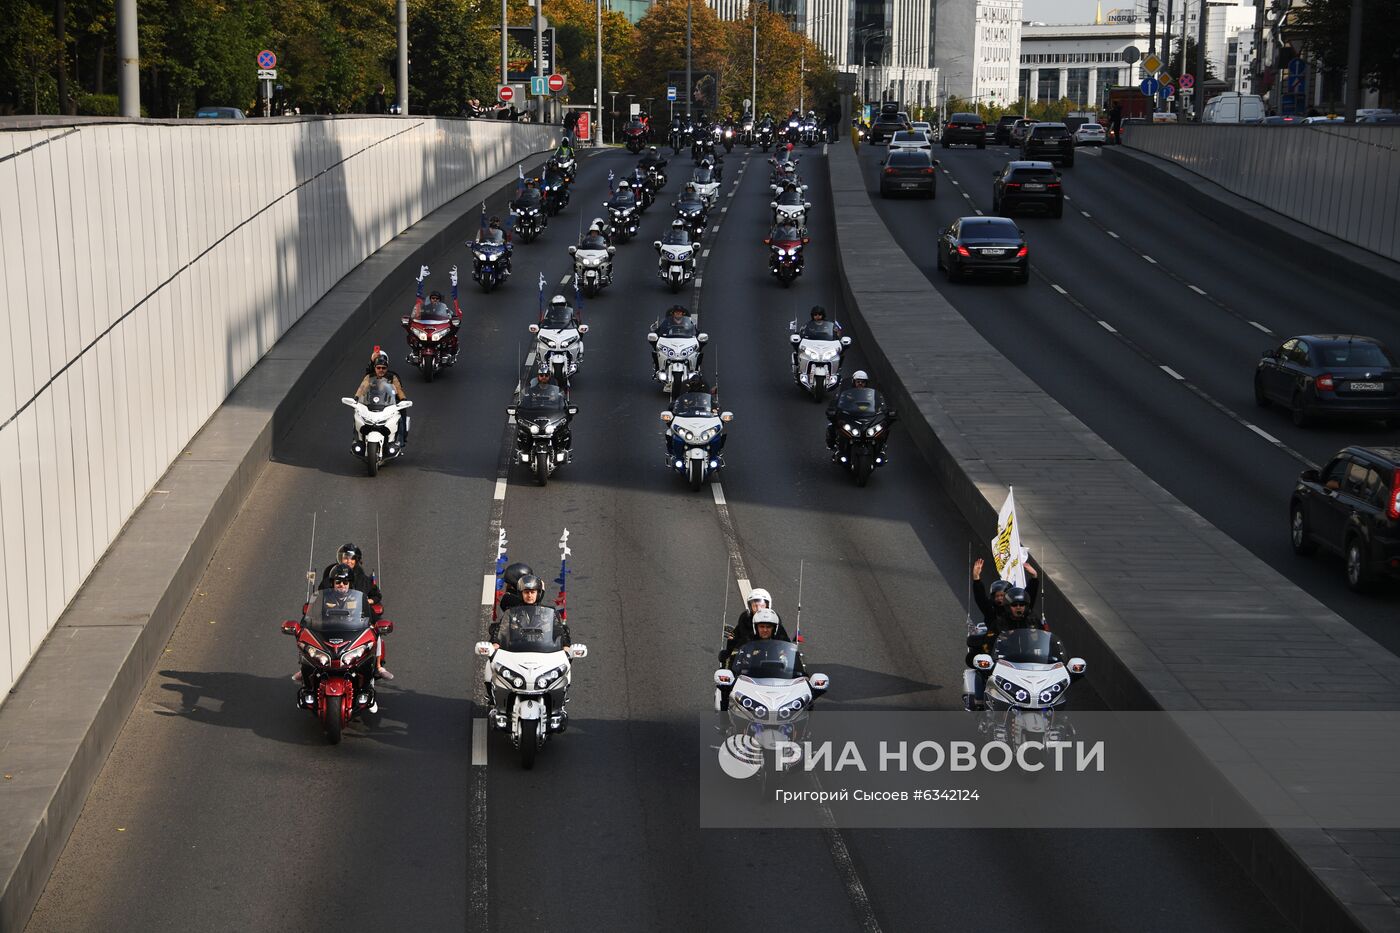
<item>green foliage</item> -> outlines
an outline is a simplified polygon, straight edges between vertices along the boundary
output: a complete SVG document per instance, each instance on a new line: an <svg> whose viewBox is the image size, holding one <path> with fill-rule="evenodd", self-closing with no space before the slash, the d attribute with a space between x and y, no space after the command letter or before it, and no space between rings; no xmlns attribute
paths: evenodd
<svg viewBox="0 0 1400 933"><path fill-rule="evenodd" d="M1184 58L1182 51L1182 44L1179 37L1173 45L1173 51L1169 57L1165 70L1175 81L1179 81L1181 74L1188 72L1197 76L1197 80L1217 80L1218 76L1212 67L1216 64L1206 59L1206 70L1204 79L1200 77L1199 70L1200 68L1196 38L1188 36L1185 42L1186 47Z"/></svg>
<svg viewBox="0 0 1400 933"><path fill-rule="evenodd" d="M1285 39L1301 41L1306 54L1327 70L1343 73L1346 69L1351 15L1351 0L1310 0L1305 5L1295 8L1285 23ZM1400 88L1400 4L1393 0L1363 0L1362 18L1361 73L1364 85L1381 90L1385 100L1392 100Z"/></svg>
<svg viewBox="0 0 1400 933"><path fill-rule="evenodd" d="M77 96L77 111L79 115L98 116L117 116L119 112L119 97L115 94L94 94L82 93Z"/></svg>
<svg viewBox="0 0 1400 933"><path fill-rule="evenodd" d="M410 5L409 40L412 51L409 112L445 116L460 116L465 109L467 101L474 97L490 104L496 79L499 33L480 12L480 4L469 0L418 0Z"/></svg>

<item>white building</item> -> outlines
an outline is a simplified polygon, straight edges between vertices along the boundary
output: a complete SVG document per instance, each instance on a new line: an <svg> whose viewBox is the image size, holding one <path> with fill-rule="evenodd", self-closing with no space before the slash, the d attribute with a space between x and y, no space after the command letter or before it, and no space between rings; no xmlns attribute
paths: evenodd
<svg viewBox="0 0 1400 933"><path fill-rule="evenodd" d="M1253 58L1255 31L1251 28L1239 30L1227 39L1227 53L1225 71L1225 79L1232 89L1241 93L1253 93L1253 83L1250 66Z"/></svg>
<svg viewBox="0 0 1400 933"><path fill-rule="evenodd" d="M939 68L942 84L940 96L949 95L988 104L1006 104L1015 99L1022 40L1022 0L938 0L934 5L934 64Z"/></svg>
<svg viewBox="0 0 1400 933"><path fill-rule="evenodd" d="M1020 67L1016 92L1013 98L1045 102L1068 98L1086 109L1094 108L1106 99L1105 88L1139 83L1143 76L1140 64L1128 65L1123 59L1126 48L1135 47L1145 55L1149 48L1149 25L1145 22L1112 22L1078 25L1028 23L1021 26Z"/></svg>

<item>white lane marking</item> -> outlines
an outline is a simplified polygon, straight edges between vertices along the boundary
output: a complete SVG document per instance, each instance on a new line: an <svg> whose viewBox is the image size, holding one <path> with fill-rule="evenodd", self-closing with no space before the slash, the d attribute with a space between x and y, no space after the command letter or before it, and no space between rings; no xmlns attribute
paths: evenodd
<svg viewBox="0 0 1400 933"><path fill-rule="evenodd" d="M750 582L747 578L741 577L737 579L738 587L745 602L747 601L748 595L752 589Z"/></svg>
<svg viewBox="0 0 1400 933"><path fill-rule="evenodd" d="M1063 200L1067 202L1071 201L1073 199L1069 196L1067 195L1063 195Z"/></svg>
<svg viewBox="0 0 1400 933"><path fill-rule="evenodd" d="M534 366L536 358L536 352L533 348L527 355L525 363L526 363L526 368L528 369Z"/></svg>
<svg viewBox="0 0 1400 933"><path fill-rule="evenodd" d="M483 767L487 765L488 731L487 720L483 717L474 717L472 721L473 725L471 765ZM485 778L478 778L479 781Z"/></svg>
<svg viewBox="0 0 1400 933"><path fill-rule="evenodd" d="M1260 323L1253 321L1249 321L1249 324L1261 331L1267 334L1273 335L1271 329Z"/></svg>
<svg viewBox="0 0 1400 933"><path fill-rule="evenodd" d="M702 285L702 278L697 276L695 280L695 288L699 289Z"/></svg>
<svg viewBox="0 0 1400 933"><path fill-rule="evenodd" d="M1165 365L1161 365L1160 368L1175 380L1181 381L1185 378L1170 367Z"/></svg>
<svg viewBox="0 0 1400 933"><path fill-rule="evenodd" d="M1197 293L1203 296L1207 294L1204 290L1193 284L1188 284L1188 288Z"/></svg>
<svg viewBox="0 0 1400 933"><path fill-rule="evenodd" d="M1106 231L1108 235L1114 238L1119 238L1119 235L1112 231Z"/></svg>
<svg viewBox="0 0 1400 933"><path fill-rule="evenodd" d="M1248 422L1244 422L1246 427L1270 443L1277 445L1281 443L1279 440L1265 431L1253 424Z"/></svg>
<svg viewBox="0 0 1400 933"><path fill-rule="evenodd" d="M716 481L711 484L712 492L716 505L727 505L723 492L722 487L720 482Z"/></svg>
<svg viewBox="0 0 1400 933"><path fill-rule="evenodd" d="M1116 329L1112 325L1105 321L1099 319L1098 324L1111 333L1118 333Z"/></svg>
<svg viewBox="0 0 1400 933"><path fill-rule="evenodd" d="M1152 264L1157 264L1157 261L1149 255L1143 254L1142 258L1143 258L1147 261Z"/></svg>
<svg viewBox="0 0 1400 933"><path fill-rule="evenodd" d="M721 213L727 213L729 206L727 205L721 209Z"/></svg>
<svg viewBox="0 0 1400 933"><path fill-rule="evenodd" d="M490 606L494 605L495 586L496 580L494 573L486 573L484 577L482 595L482 606Z"/></svg>
<svg viewBox="0 0 1400 933"><path fill-rule="evenodd" d="M960 185L959 181L955 179L952 179L952 183L955 185Z"/></svg>
<svg viewBox="0 0 1400 933"><path fill-rule="evenodd" d="M710 248L705 248L702 253L702 258L708 258L710 254Z"/></svg>
<svg viewBox="0 0 1400 933"><path fill-rule="evenodd" d="M711 226L711 232L713 233L718 232L719 228L718 224Z"/></svg>
<svg viewBox="0 0 1400 933"><path fill-rule="evenodd" d="M971 196L968 192L963 192L962 196L966 199L971 200Z"/></svg>
<svg viewBox="0 0 1400 933"><path fill-rule="evenodd" d="M572 275L570 274L562 277L559 284L562 285L566 285L570 283L572 279Z"/></svg>
<svg viewBox="0 0 1400 933"><path fill-rule="evenodd" d="M1059 293L1063 295L1068 294L1066 290L1061 286L1055 283L1052 283L1051 287Z"/></svg>
<svg viewBox="0 0 1400 933"><path fill-rule="evenodd" d="M1082 216L1086 218L1090 218L1091 214L1089 212L1081 211Z"/></svg>
<svg viewBox="0 0 1400 933"><path fill-rule="evenodd" d="M502 500L506 497L507 480L503 477L496 480L493 498L496 500Z"/></svg>
<svg viewBox="0 0 1400 933"><path fill-rule="evenodd" d="M978 215L983 215L983 211L980 209L976 209L975 213Z"/></svg>

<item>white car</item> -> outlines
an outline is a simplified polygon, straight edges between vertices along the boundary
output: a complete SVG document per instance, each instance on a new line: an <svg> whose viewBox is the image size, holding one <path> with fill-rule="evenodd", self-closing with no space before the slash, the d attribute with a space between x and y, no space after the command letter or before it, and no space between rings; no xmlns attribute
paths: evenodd
<svg viewBox="0 0 1400 933"><path fill-rule="evenodd" d="M1076 129L1074 135L1074 142L1076 146L1089 145L1104 145L1106 141L1106 132L1103 126L1097 123L1085 123Z"/></svg>
<svg viewBox="0 0 1400 933"><path fill-rule="evenodd" d="M930 143L934 138L934 134L930 122L921 121L913 123L911 128L913 132L923 132Z"/></svg>
<svg viewBox="0 0 1400 933"><path fill-rule="evenodd" d="M891 138L889 144L889 151L893 152L903 149L914 149L932 153L932 145L927 135L917 129L908 131L897 131Z"/></svg>

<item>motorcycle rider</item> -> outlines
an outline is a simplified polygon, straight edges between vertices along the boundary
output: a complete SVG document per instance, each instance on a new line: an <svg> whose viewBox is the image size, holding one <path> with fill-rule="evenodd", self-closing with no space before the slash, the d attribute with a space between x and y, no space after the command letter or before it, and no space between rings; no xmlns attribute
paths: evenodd
<svg viewBox="0 0 1400 933"><path fill-rule="evenodd" d="M810 311L810 321L814 323L820 323L827 321L826 310L822 305L813 305ZM832 319L835 337L839 341L844 335L843 328L839 321ZM792 365L795 372L798 365L798 345L794 343L792 351ZM790 332L801 334L803 330L799 328L797 322L793 321L790 325Z"/></svg>
<svg viewBox="0 0 1400 933"><path fill-rule="evenodd" d="M557 405L567 399L568 389L552 382L552 368L547 361L541 361L538 366L536 375L522 395L517 407L528 408L532 405ZM558 428L554 436L559 448L571 452L572 446L571 425L572 415L566 415L563 424Z"/></svg>
<svg viewBox="0 0 1400 933"><path fill-rule="evenodd" d="M761 609L753 614L753 622L754 636L734 644L728 655L722 662L727 664L744 646L755 641L770 640L791 642L784 632L780 634L781 625L776 614L771 609ZM717 687L718 708L722 711L728 709L730 694L733 688L732 684ZM799 650L795 657L794 674L798 677L806 676L802 654Z"/></svg>
<svg viewBox="0 0 1400 933"><path fill-rule="evenodd" d="M502 610L524 606L540 606L543 611L551 615L555 632L565 649L572 645L571 634L565 620L553 607L544 605L544 585L540 578L532 573L524 573L519 577L517 586L519 602L507 607L503 597ZM488 707L494 704L491 687L492 669L489 663L484 666L485 703ZM495 649L499 649L500 629L503 619L491 623L488 629L488 640ZM567 689L565 702L567 704Z"/></svg>
<svg viewBox="0 0 1400 933"><path fill-rule="evenodd" d="M344 607L352 610L359 603L368 610L371 606L367 593L353 586L356 570L343 563L336 563L327 568L325 585L319 588L312 601L305 606L301 621L303 625L308 624L316 597L320 599L324 608ZM299 706L304 705L311 694L314 670L302 657L300 668L291 678L304 686L299 691ZM377 637L377 659L375 677L391 681L394 677L383 665L384 655L383 638ZM362 613L370 619L377 620L381 610ZM345 547L353 549L353 544Z"/></svg>
<svg viewBox="0 0 1400 933"><path fill-rule="evenodd" d="M445 303L443 294L437 290L432 291L425 302L423 295L424 280L428 277L428 266L423 265L420 269L416 301L410 316L414 321L437 321L450 320L452 324L448 337L444 344L450 356L455 360L458 352L458 334L462 319L462 312L458 299L458 269L456 265L451 266L450 275L453 302L450 310Z"/></svg>
<svg viewBox="0 0 1400 933"><path fill-rule="evenodd" d="M656 145L651 145L639 159L638 166L645 172L654 167L658 169L664 168L667 164L667 160L660 157Z"/></svg>
<svg viewBox="0 0 1400 933"><path fill-rule="evenodd" d="M649 328L650 332L660 334L665 326L678 328L685 324L690 314L684 306L677 304L667 309ZM704 348L702 344L697 352L696 365L697 371L703 363ZM652 354L654 369L654 373L660 371L660 365L658 353L654 349ZM710 392L707 387L696 391ZM692 379L700 375L697 373Z"/></svg>
<svg viewBox="0 0 1400 933"><path fill-rule="evenodd" d="M368 610L366 614L376 621L383 615L382 594L377 584L362 568L362 550L352 543L345 543L337 553L337 562L326 567L318 587L319 591L333 590L336 579L348 579L350 589L363 594L365 605ZM394 676L384 665L385 654L383 639L378 638L378 663L376 677L387 680L393 680Z"/></svg>
<svg viewBox="0 0 1400 933"><path fill-rule="evenodd" d="M502 573L503 591L498 603L499 609L504 610L524 604L519 591L519 582L525 575L533 575L533 569L523 562L515 562L505 567Z"/></svg>
<svg viewBox="0 0 1400 933"><path fill-rule="evenodd" d="M502 263L502 274L508 276L511 272L511 258L513 251L509 232L502 229L502 224L499 216L494 215L489 218L488 225L479 229L476 235L475 242L480 243L487 243L506 246Z"/></svg>
<svg viewBox="0 0 1400 933"><path fill-rule="evenodd" d="M571 160L575 158L575 153L570 135L564 135L554 153L552 157L562 160Z"/></svg>
<svg viewBox="0 0 1400 933"><path fill-rule="evenodd" d="M784 628L778 615L772 608L772 601L769 592L762 588L754 588L750 592L747 602L747 607L738 618L733 626L725 630L726 644L718 656L721 665L725 664L736 648L757 636L753 620L759 612L768 611L777 621L774 635L778 640L787 641L792 640Z"/></svg>
<svg viewBox="0 0 1400 933"><path fill-rule="evenodd" d="M701 168L707 168L712 171L714 180L718 182L723 182L723 160L717 155L706 154L701 160L700 165Z"/></svg>
<svg viewBox="0 0 1400 933"><path fill-rule="evenodd" d="M972 584L974 600L984 616L984 623L990 631L1005 627L1005 619L1009 618L1007 598L1011 585L1007 580L998 580L985 588L980 578L985 561L980 558L974 562L972 572ZM1025 590L1029 609L1038 598L1040 583L1036 569L1028 563L1023 566L1030 579Z"/></svg>
<svg viewBox="0 0 1400 933"><path fill-rule="evenodd" d="M691 245L689 229L683 220L677 218L672 221L670 228L662 235L661 240L662 245ZM658 253L662 252L658 248Z"/></svg>
<svg viewBox="0 0 1400 933"><path fill-rule="evenodd" d="M784 218L773 227L765 241L766 245L772 247L777 243L798 241L806 244L806 231L789 218ZM770 271L778 269L779 259L776 249L770 248L769 255ZM803 258L799 252L798 257L798 266L801 267Z"/></svg>
<svg viewBox="0 0 1400 933"><path fill-rule="evenodd" d="M604 229L604 223L600 219L594 221L580 239L578 250L605 250L611 245Z"/></svg>
<svg viewBox="0 0 1400 933"><path fill-rule="evenodd" d="M355 392L353 397L362 402L366 399L368 390L373 379L385 379L392 385L397 401L405 401L407 398L397 373L389 369L389 355L377 344L373 349L370 362L366 367L365 374ZM402 418L402 428L399 439L399 448L405 448L409 434L411 417L405 414Z"/></svg>
<svg viewBox="0 0 1400 933"><path fill-rule="evenodd" d="M827 409L826 414L828 422L826 432L826 447L833 452L833 457L837 456L836 431L836 413L848 391L868 388L876 389L865 370L857 370L851 375L849 385L840 392ZM875 389L875 405L877 409L886 408L885 399L879 391ZM895 412L890 408L886 413L886 418L891 422L897 419ZM884 454L886 461L888 461L888 454Z"/></svg>

